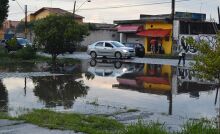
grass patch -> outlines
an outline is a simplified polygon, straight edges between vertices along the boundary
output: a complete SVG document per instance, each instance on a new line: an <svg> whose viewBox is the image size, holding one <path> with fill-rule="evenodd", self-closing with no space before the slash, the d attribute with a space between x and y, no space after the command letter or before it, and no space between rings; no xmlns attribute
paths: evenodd
<svg viewBox="0 0 220 134"><path fill-rule="evenodd" d="M78 114L69 113L58 113L47 110L35 110L32 112L18 117L18 119L26 121L26 122L38 125L42 127L46 127L52 129L71 130L73 130L77 132L83 132L93 134L117 133L120 130L124 128L124 126L120 123L115 120L106 118L99 116L90 116Z"/></svg>
<svg viewBox="0 0 220 134"><path fill-rule="evenodd" d="M0 112L0 119L9 119L10 118L7 113L3 112Z"/></svg>
<svg viewBox="0 0 220 134"><path fill-rule="evenodd" d="M9 117L6 113L4 113L0 112L0 119L18 120L22 120L28 123L31 123L39 126L44 127L51 129L69 130L73 130L76 132L81 132L91 134L219 134L220 130L216 128L216 125L214 121L205 120L205 119L190 121L188 122L184 125L182 130L178 132L170 132L166 129L165 124L156 123L152 122L148 123L144 123L143 121L138 121L138 123L133 124L126 126L113 119L111 119L101 116L94 116L72 113L59 113L47 110L35 110L27 114L22 115L16 118Z"/></svg>
<svg viewBox="0 0 220 134"><path fill-rule="evenodd" d="M157 123L151 123L145 124L141 121L138 121L138 123L127 126L125 129L120 132L120 134L168 134L168 132L166 130L161 124Z"/></svg>
<svg viewBox="0 0 220 134"><path fill-rule="evenodd" d="M176 134L219 134L220 132L220 130L216 128L216 124L212 121L204 119L202 119L200 120L188 121L184 126L181 132L177 132Z"/></svg>

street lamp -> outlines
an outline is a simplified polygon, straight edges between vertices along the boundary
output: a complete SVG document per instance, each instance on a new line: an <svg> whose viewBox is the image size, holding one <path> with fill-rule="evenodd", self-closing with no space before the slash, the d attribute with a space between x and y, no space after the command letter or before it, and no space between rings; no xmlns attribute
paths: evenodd
<svg viewBox="0 0 220 134"><path fill-rule="evenodd" d="M76 10L76 0L74 2L73 15L74 19L75 17L75 12L81 8L86 2L91 2L91 0L85 0Z"/></svg>

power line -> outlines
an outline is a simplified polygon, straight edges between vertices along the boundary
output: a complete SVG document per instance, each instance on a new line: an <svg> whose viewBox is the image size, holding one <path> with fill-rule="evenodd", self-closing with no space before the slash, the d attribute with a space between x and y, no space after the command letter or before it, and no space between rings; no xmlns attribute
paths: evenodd
<svg viewBox="0 0 220 134"><path fill-rule="evenodd" d="M154 5L169 4L171 3L171 1L167 1L165 2L161 2L147 3L140 4L128 5L120 5L105 7L99 7L93 8L89 8L79 9L82 10L99 10L112 9L121 8L136 7L145 6ZM177 1L176 2L176 3L190 1L192 0L179 0Z"/></svg>

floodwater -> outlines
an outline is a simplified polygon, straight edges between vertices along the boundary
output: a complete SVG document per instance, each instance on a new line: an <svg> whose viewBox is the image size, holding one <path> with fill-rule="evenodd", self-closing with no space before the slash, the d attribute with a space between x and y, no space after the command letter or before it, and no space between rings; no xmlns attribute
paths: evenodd
<svg viewBox="0 0 220 134"><path fill-rule="evenodd" d="M107 114L120 121L125 123L135 121L140 118L144 120L150 120L167 122L169 124L180 124L184 121L203 117L208 118L217 118L219 114L219 93L213 82L200 80L194 76L195 72L186 67L176 67L169 65L142 64L119 61L98 59L89 61L84 59L80 64L71 65L67 64L63 65L57 65L56 69L45 63L35 63L37 64L26 63L10 65L0 65L0 111L7 112L11 115L14 116L27 112L32 109L45 108L57 111L68 112L74 112L86 114Z"/></svg>

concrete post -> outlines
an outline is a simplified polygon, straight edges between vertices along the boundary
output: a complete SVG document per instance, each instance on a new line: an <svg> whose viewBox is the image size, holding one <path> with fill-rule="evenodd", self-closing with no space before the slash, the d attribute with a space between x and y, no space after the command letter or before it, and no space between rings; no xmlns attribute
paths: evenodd
<svg viewBox="0 0 220 134"><path fill-rule="evenodd" d="M123 33L120 33L120 43L123 43L123 37L124 39L123 34Z"/></svg>

